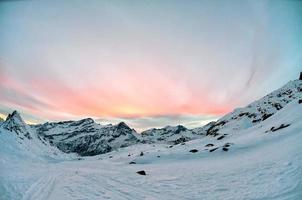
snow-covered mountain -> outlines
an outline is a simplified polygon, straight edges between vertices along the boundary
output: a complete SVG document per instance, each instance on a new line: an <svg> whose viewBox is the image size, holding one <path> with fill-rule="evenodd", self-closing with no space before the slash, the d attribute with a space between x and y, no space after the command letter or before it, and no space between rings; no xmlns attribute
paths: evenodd
<svg viewBox="0 0 302 200"><path fill-rule="evenodd" d="M1 126L7 130L14 132L22 137L26 137L30 139L35 135L42 141L54 146L66 153L76 153L82 156L91 156L108 152L139 143L159 143L178 144L207 136L215 137L218 141L225 138L229 135L256 125L269 118L289 103L297 99L302 99L302 80L291 81L281 88L254 102L243 108L239 108L221 118L217 122L212 122L200 128L190 129L180 125L176 126L168 126L163 128L147 130L139 134L123 122L116 125L109 125L103 126L97 123L91 118L84 119L77 121L71 121L55 122L36 125L28 125L24 122L19 114L15 111L7 117L6 121L3 122Z"/></svg>
<svg viewBox="0 0 302 200"><path fill-rule="evenodd" d="M281 88L252 103L245 107L236 109L215 122L212 122L202 127L190 129L180 125L176 126L168 126L158 129L150 129L139 134L128 126L123 122L116 125L107 125L103 126L97 123L91 118L84 119L77 121L71 121L55 122L36 125L27 125L23 120L17 110L9 114L6 120L1 122L1 127L6 130L17 134L19 138L24 139L24 138L31 139L34 137L39 139L43 143L48 143L66 153L76 153L83 156L90 156L109 152L124 147L140 143L159 143L178 144L206 136L214 137L218 140L222 140L229 135L254 126L268 119L292 101L299 99L301 102L302 96L302 80L291 81Z"/></svg>
<svg viewBox="0 0 302 200"><path fill-rule="evenodd" d="M14 112L8 115L7 119L0 124L1 156L4 159L1 161L14 158L20 161L24 159L44 160L45 158L49 159L53 159L66 158L66 156L58 149L49 144L47 140L46 140L36 133L34 128L26 124L23 120L18 112L14 110ZM72 157L76 156L70 155Z"/></svg>
<svg viewBox="0 0 302 200"><path fill-rule="evenodd" d="M283 87L244 108L237 109L217 121L196 129L190 130L182 126L170 127L148 130L140 135L123 123L113 125L101 126L89 118L77 121L69 121L36 125L26 125L17 111L10 114L5 121L0 123L0 200L34 200L111 199L121 200L126 199L185 199L192 200L203 199L207 200L218 199L238 200L247 199L301 200L302 194L302 97L301 93L302 79L290 82ZM70 151L82 155L96 155L88 157L80 157Z"/></svg>
<svg viewBox="0 0 302 200"><path fill-rule="evenodd" d="M291 81L279 89L276 90L262 98L252 103L245 107L236 109L232 112L219 119L218 121L210 123L203 127L193 129L195 132L218 138L223 138L230 134L236 133L240 130L246 129L256 125L266 120L272 116L284 107L289 103L293 101L298 99L302 99L302 80L295 80Z"/></svg>
<svg viewBox="0 0 302 200"><path fill-rule="evenodd" d="M157 129L156 128L147 130L141 133L142 139L148 143L157 143L159 142L173 144L178 144L186 142L193 139L200 138L200 135L199 135L195 132L181 125L177 125L179 126L167 126L163 128Z"/></svg>
<svg viewBox="0 0 302 200"><path fill-rule="evenodd" d="M68 153L73 152L83 156L91 156L108 152L119 148L124 147L138 143L140 137L137 133L123 122L116 125L109 125L103 126L97 123L91 118L81 120L77 121L68 121L53 123L47 123L40 125L33 126L37 133L44 138L64 152Z"/></svg>
<svg viewBox="0 0 302 200"><path fill-rule="evenodd" d="M22 141L25 137L30 140L34 138L38 138L41 144L48 144L57 148L66 153L76 153L82 156L90 156L108 152L123 147L139 143L140 135L137 134L134 129L129 128L124 122L122 122L116 125L112 125L102 126L94 122L94 120L89 118L77 121L68 121L53 123L48 123L37 125L27 125L23 120L18 112L14 111L13 113L8 115L7 119L1 124L2 128L17 135Z"/></svg>
<svg viewBox="0 0 302 200"><path fill-rule="evenodd" d="M3 122L2 126L3 128L12 132L14 132L22 137L24 136L28 138L31 138L30 132L30 128L29 127L23 120L20 115L17 111L14 111L14 112L8 115L6 120Z"/></svg>
<svg viewBox="0 0 302 200"><path fill-rule="evenodd" d="M140 134L123 122L116 125L107 125L103 126L97 123L93 119L88 118L77 121L67 121L47 123L35 125L27 125L23 120L18 112L16 110L8 116L6 121L4 121L2 127L7 130L32 140L32 135L37 136L40 140L58 148L63 152L68 153L76 153L82 156L91 156L105 153L135 144L142 143L161 143L176 144L183 143L190 140L201 137L197 133L180 125L175 127L169 126L159 129L152 129L145 131Z"/></svg>
<svg viewBox="0 0 302 200"><path fill-rule="evenodd" d="M289 82L281 88L250 104L245 107L236 109L215 122L211 122L205 126L192 129L188 129L180 125L173 127L169 126L159 129L150 129L146 131L142 132L142 137L145 141L150 142L165 142L172 143L176 144L199 138L203 138L200 136L211 136L215 137L219 140L223 139L230 134L235 133L239 130L243 130L256 125L270 117L280 110L289 103L297 99L302 99L302 80L295 80Z"/></svg>

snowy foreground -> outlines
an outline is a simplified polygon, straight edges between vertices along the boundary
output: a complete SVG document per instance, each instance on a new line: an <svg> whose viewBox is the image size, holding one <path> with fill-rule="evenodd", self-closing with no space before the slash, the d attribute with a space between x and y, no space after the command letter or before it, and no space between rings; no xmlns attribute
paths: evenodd
<svg viewBox="0 0 302 200"><path fill-rule="evenodd" d="M115 200L122 199L203 199L244 200L248 199L275 200L302 200L302 105L296 101L289 104L270 118L253 127L236 132L228 133L228 137L223 140L218 140L212 137L206 137L170 147L165 144L137 144L108 153L91 157L81 157L71 154L65 154L53 148L37 144L34 139L20 142L15 134L2 129L0 137L0 200L7 200L19 199L28 200L45 200L50 199L54 200L85 199L90 200L111 199ZM226 143L229 143L228 151L221 150ZM140 170L145 170L146 176L136 174ZM290 126L276 130L281 124ZM210 143L215 146L209 147L204 146ZM198 149L195 153L189 151L193 149ZM129 164L132 160L137 164ZM214 151L208 151L220 147ZM141 151L144 155L140 156Z"/></svg>

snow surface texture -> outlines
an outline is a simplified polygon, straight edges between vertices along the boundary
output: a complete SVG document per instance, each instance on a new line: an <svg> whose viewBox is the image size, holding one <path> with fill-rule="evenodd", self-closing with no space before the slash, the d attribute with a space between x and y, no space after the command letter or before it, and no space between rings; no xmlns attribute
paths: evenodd
<svg viewBox="0 0 302 200"><path fill-rule="evenodd" d="M302 81L292 81L284 87L253 103L247 107L238 109L219 120L191 132L183 127L166 127L155 132L149 131L141 138L131 129L123 124L108 127L108 132L90 132L86 129L104 129L89 119L75 122L63 122L59 125L50 123L37 126L27 126L18 113L14 113L4 122L0 122L0 200L24 200L97 199L205 199L244 200L248 199L271 200L302 200L302 116L301 89ZM84 135L90 135L99 134L106 138L105 143L112 146L112 151L107 153L88 157L82 157L72 153L67 154L59 150L55 144L65 141L76 141ZM195 137L192 132L196 133L197 139L172 143L174 137ZM115 146L107 141L111 134L115 134L119 145ZM121 148L124 141L135 136L134 142ZM80 133L73 134L72 124L77 127ZM146 172L146 176L135 173L142 170ZM150 142L143 142L145 136ZM278 102L281 107L274 105ZM50 135L55 136L51 139Z"/></svg>

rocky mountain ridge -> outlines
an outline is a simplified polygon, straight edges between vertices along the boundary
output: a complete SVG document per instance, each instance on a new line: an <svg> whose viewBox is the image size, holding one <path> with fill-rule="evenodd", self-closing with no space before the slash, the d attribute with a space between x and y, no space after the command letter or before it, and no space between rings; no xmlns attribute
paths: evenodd
<svg viewBox="0 0 302 200"><path fill-rule="evenodd" d="M274 91L260 99L250 104L245 107L236 109L230 113L224 116L215 122L212 122L202 127L194 130L197 132L201 132L207 136L219 137L222 136L226 136L226 133L232 132L236 132L238 130L247 129L251 127L256 125L272 116L284 107L289 103L293 101L298 101L302 99L302 80L295 80L289 82L282 87Z"/></svg>
<svg viewBox="0 0 302 200"><path fill-rule="evenodd" d="M97 123L92 119L88 118L76 121L48 122L43 124L33 125L27 125L23 120L17 110L9 114L6 120L0 124L1 128L8 130L17 134L21 140L28 139L37 138L43 143L48 143L53 146L66 153L76 153L81 156L91 156L105 153L135 144L144 143L164 143L176 145L181 144L194 139L206 137L213 137L220 141L236 130L247 129L258 124L263 121L269 118L280 110L289 103L293 101L301 101L302 97L302 80L291 81L281 88L252 103L245 107L236 109L215 122L212 122L202 127L190 129L180 125L176 126L168 126L158 129L150 129L139 134L133 129L129 127L126 123L122 122L116 125L101 125Z"/></svg>
<svg viewBox="0 0 302 200"><path fill-rule="evenodd" d="M186 142L193 139L199 138L202 135L200 135L196 132L181 125L177 125L179 126L167 126L163 128L155 128L147 130L141 133L143 140L147 142L152 143L164 142L172 144L178 144Z"/></svg>

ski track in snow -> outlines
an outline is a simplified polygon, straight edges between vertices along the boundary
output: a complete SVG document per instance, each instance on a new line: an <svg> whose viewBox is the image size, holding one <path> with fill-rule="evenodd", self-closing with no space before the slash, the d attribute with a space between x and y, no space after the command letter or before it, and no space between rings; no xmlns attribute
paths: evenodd
<svg viewBox="0 0 302 200"><path fill-rule="evenodd" d="M23 200L39 200L48 199L54 188L56 181L58 175L55 176L51 175L47 176L43 176L36 181L25 193L22 199Z"/></svg>
<svg viewBox="0 0 302 200"><path fill-rule="evenodd" d="M197 170L201 165L194 167L187 167L182 169L187 171L182 174L176 174L172 171L169 172L169 168L173 168L170 164L160 166L165 175L156 174L158 166L135 166L124 169L120 169L122 166L109 163L105 163L104 167L94 168L92 166L102 165L102 162L80 161L83 163L64 163L56 164L55 169L48 170L49 174L38 179L26 192L22 200L28 200L32 199L39 200L41 199L46 200L71 199L77 200L92 199L114 199L118 200L123 199L127 200L136 199L201 199L226 199L224 200L257 199L276 195L275 199L292 190L299 184L292 178L300 171L296 166L286 162L278 164L274 163L269 163L254 167L244 169L230 168L225 171L208 171L205 169ZM145 168L150 174L146 176L135 175L135 171L140 168ZM287 186L288 181L293 184ZM263 191L260 193L255 193L255 191ZM192 172L187 170L191 168Z"/></svg>

